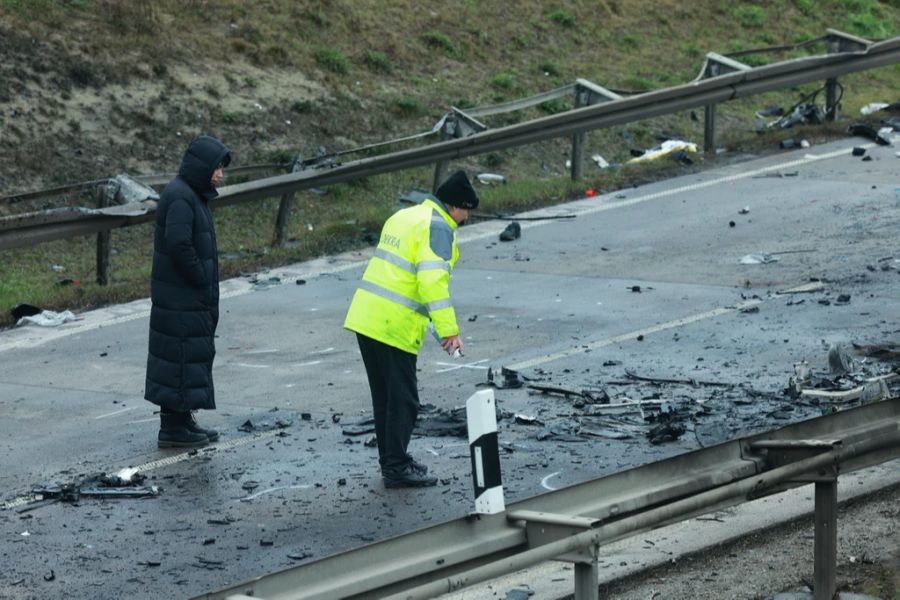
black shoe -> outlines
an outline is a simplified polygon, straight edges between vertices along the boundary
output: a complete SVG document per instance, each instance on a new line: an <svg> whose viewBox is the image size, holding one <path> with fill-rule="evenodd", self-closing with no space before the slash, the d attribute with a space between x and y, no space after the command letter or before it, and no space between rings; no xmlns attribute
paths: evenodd
<svg viewBox="0 0 900 600"><path fill-rule="evenodd" d="M203 446L209 443L209 438L204 434L192 431L186 427L185 420L185 413L169 412L160 412L160 429L158 435L158 447L162 448L185 447L196 447Z"/></svg>
<svg viewBox="0 0 900 600"><path fill-rule="evenodd" d="M382 471L383 481L386 488L417 487L428 487L436 485L437 478L426 473L421 473L414 468L409 464L402 468L394 470L386 470Z"/></svg>
<svg viewBox="0 0 900 600"><path fill-rule="evenodd" d="M197 423L192 412L185 413L184 421L186 429L192 432L202 434L206 436L210 442L215 442L219 437L219 433L215 430L204 428Z"/></svg>
<svg viewBox="0 0 900 600"><path fill-rule="evenodd" d="M409 457L410 463L409 461L409 466L415 471L423 475L428 474L428 468L425 464L420 463L413 458Z"/></svg>

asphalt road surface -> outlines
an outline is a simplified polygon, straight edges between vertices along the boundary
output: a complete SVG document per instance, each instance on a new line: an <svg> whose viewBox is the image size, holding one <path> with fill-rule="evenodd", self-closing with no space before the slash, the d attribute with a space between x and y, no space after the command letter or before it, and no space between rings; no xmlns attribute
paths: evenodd
<svg viewBox="0 0 900 600"><path fill-rule="evenodd" d="M437 487L420 490L384 490L364 422L369 413L368 389L354 337L340 325L369 252L330 257L224 283L215 369L218 411L198 414L199 421L223 432L219 443L195 452L156 449L158 417L143 399L149 304L145 301L93 311L58 328L22 327L0 333L0 537L0 598L183 598L462 515L473 509L466 439L452 435L454 411L500 367L512 368L533 383L656 402L682 417L686 432L673 441L652 444L643 415L585 418L584 399L499 388L501 459L507 500L518 499L819 414L832 407L783 395L795 363L806 360L814 372L828 373L827 352L833 344L879 344L895 340L900 256L895 248L900 215L895 149L853 139L732 165L619 193L597 196L529 214L567 218L523 222L521 239L498 242L505 221L467 225L459 231L461 253L452 288L467 355L452 360L428 343L418 361L426 434L414 438L410 451L442 479ZM78 483L96 473L115 473L135 467L160 494L149 498L82 498L76 502L34 503L31 491L36 485ZM866 373L884 372L890 365L856 356ZM739 264L740 258L762 252L778 260L764 264ZM867 146L870 162L850 155L852 146ZM685 382L644 382L637 377Z"/></svg>

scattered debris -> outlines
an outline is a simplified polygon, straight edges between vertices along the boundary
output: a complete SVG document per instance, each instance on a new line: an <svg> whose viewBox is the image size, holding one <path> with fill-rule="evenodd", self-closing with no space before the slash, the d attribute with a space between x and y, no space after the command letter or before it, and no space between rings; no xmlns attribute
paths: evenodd
<svg viewBox="0 0 900 600"><path fill-rule="evenodd" d="M526 600L536 592L526 585L520 585L508 591L503 600Z"/></svg>
<svg viewBox="0 0 900 600"><path fill-rule="evenodd" d="M625 373L627 378L634 380L653 383L659 383L680 384L689 385L694 387L701 386L710 386L733 387L737 384L689 379L667 378L643 376L638 375L626 369Z"/></svg>
<svg viewBox="0 0 900 600"><path fill-rule="evenodd" d="M780 259L771 254L763 252L747 254L738 260L739 264L766 264L776 262Z"/></svg>
<svg viewBox="0 0 900 600"><path fill-rule="evenodd" d="M124 498L142 498L158 496L160 492L157 486L142 486L147 477L132 471L128 476L127 480L118 475L108 476L104 473L93 475L75 483L44 483L33 486L31 493L38 497L37 502L41 506L51 502L58 502L77 503L82 497L89 498L105 498L109 499ZM23 510L27 511L39 506L33 506Z"/></svg>
<svg viewBox="0 0 900 600"><path fill-rule="evenodd" d="M544 425L537 417L529 415L519 414L514 414L514 422L521 425Z"/></svg>
<svg viewBox="0 0 900 600"><path fill-rule="evenodd" d="M42 309L30 304L22 303L13 307L10 312L13 319L18 322L23 317L36 315L41 313Z"/></svg>
<svg viewBox="0 0 900 600"><path fill-rule="evenodd" d="M850 135L862 137L873 140L880 145L891 145L888 135L893 131L893 127L886 127L878 129L867 123L856 123L849 126L848 131ZM853 148L853 155L857 157L857 148Z"/></svg>
<svg viewBox="0 0 900 600"><path fill-rule="evenodd" d="M610 167L610 164L602 156L598 154L591 155L591 160L601 169Z"/></svg>
<svg viewBox="0 0 900 600"><path fill-rule="evenodd" d="M352 436L362 435L375 432L374 418L366 418L353 422L343 424L342 429L343 435Z"/></svg>
<svg viewBox="0 0 900 600"><path fill-rule="evenodd" d="M60 312L45 310L37 314L24 316L17 321L17 326L32 324L45 327L55 327L67 322L77 320L75 314L68 310Z"/></svg>
<svg viewBox="0 0 900 600"><path fill-rule="evenodd" d="M865 116L867 116L873 113L881 110L890 106L888 103L882 102L874 102L866 105L860 108L860 113Z"/></svg>
<svg viewBox="0 0 900 600"><path fill-rule="evenodd" d="M507 184L507 178L503 175L491 173L481 173L476 175L476 178L480 183L488 185L503 184Z"/></svg>
<svg viewBox="0 0 900 600"><path fill-rule="evenodd" d="M489 367L487 375L487 381L486 385L499 389L516 388L521 388L524 384L523 378L517 371L501 367L500 375L503 380L498 380L493 369Z"/></svg>
<svg viewBox="0 0 900 600"><path fill-rule="evenodd" d="M839 376L852 373L857 369L853 359L849 354L844 347L838 344L834 344L829 348L828 355L828 362L831 374Z"/></svg>
<svg viewBox="0 0 900 600"><path fill-rule="evenodd" d="M291 427L293 423L293 421L289 419L283 419L279 418L272 422L254 423L249 419L240 426L238 428L239 431L247 432L260 431L267 431L277 429L283 429Z"/></svg>
<svg viewBox="0 0 900 600"><path fill-rule="evenodd" d="M521 227L519 223L514 221L507 225L503 232L500 233L499 237L500 241L512 241L520 238L521 234Z"/></svg>
<svg viewBox="0 0 900 600"><path fill-rule="evenodd" d="M587 389L577 390L553 385L543 384L528 384L527 388L543 394L554 395L559 395L565 398L580 398L591 404L607 404L611 401L608 394L604 389L594 390Z"/></svg>
<svg viewBox="0 0 900 600"><path fill-rule="evenodd" d="M627 162L631 163L655 160L665 157L671 158L685 164L692 164L694 161L689 158L688 153L696 155L698 151L696 144L687 142L680 140L666 140L660 145L645 151L632 151L632 153L637 155Z"/></svg>

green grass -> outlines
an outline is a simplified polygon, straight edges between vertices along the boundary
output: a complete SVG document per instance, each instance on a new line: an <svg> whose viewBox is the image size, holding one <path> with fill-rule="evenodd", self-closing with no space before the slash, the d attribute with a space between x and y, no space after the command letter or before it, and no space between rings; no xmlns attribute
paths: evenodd
<svg viewBox="0 0 900 600"><path fill-rule="evenodd" d="M439 49L448 57L452 59L461 59L463 56L463 52L453 40L446 34L440 31L433 30L422 35L423 39L428 46Z"/></svg>
<svg viewBox="0 0 900 600"><path fill-rule="evenodd" d="M340 49L329 47L323 47L316 50L314 54L316 62L322 67L329 71L339 74L347 74L350 69L350 63L348 59Z"/></svg>

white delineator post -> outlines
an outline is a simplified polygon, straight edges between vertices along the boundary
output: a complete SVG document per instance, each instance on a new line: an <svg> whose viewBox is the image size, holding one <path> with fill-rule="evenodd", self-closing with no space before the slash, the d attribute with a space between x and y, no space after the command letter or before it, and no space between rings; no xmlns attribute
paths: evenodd
<svg viewBox="0 0 900 600"><path fill-rule="evenodd" d="M475 502L475 512L482 514L493 514L505 511L505 505L501 479L496 416L496 408L493 390L487 389L476 392L466 402L468 434L472 466Z"/></svg>

